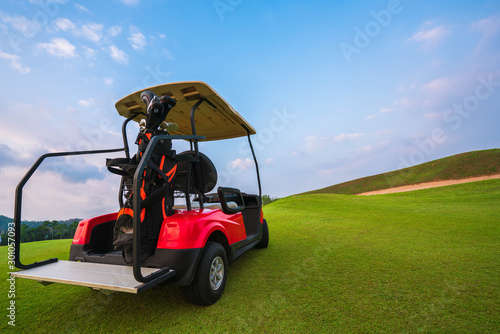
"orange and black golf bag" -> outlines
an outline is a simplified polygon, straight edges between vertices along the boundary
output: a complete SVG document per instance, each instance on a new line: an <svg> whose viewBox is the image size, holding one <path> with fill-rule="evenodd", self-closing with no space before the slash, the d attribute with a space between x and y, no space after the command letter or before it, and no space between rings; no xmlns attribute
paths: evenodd
<svg viewBox="0 0 500 334"><path fill-rule="evenodd" d="M108 159L107 164L108 170L122 176L123 203L116 219L113 244L116 250L122 251L126 262L131 263L133 259L133 214L139 214L141 225L141 263L155 251L163 220L168 216L173 214L174 196L174 183L177 171L177 163L175 159L175 153L172 149L172 143L170 139L160 140L156 146L147 165L152 167L147 168L142 176L139 195L133 192L133 179L137 168L150 141L154 136L167 134L166 130L159 130L158 128L177 101L167 96L158 99L154 93L146 91L142 93L141 97L147 106L146 123L142 125L136 141L138 152L130 159L124 158ZM141 196L141 212L134 210L133 203L134 196Z"/></svg>

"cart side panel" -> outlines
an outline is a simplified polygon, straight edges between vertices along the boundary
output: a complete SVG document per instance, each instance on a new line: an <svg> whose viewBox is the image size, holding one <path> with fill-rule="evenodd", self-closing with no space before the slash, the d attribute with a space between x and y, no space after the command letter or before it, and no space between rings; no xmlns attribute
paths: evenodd
<svg viewBox="0 0 500 334"><path fill-rule="evenodd" d="M173 215L167 218L164 222L161 229L157 247L159 249L184 249L203 248L210 235L215 231L221 231L225 236L230 246L231 245L246 239L245 227L241 213L227 215L220 210L195 210L189 211L179 210Z"/></svg>
<svg viewBox="0 0 500 334"><path fill-rule="evenodd" d="M91 233L93 228L98 225L101 224L116 220L117 216L117 213L112 213L84 220L81 221L78 226L73 239L73 244L84 245L89 244L90 240Z"/></svg>

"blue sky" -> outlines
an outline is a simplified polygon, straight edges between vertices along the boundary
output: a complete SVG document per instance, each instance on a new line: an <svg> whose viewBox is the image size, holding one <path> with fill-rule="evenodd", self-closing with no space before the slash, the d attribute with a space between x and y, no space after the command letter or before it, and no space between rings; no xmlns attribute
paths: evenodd
<svg viewBox="0 0 500 334"><path fill-rule="evenodd" d="M194 80L207 82L253 125L258 133L253 138L261 172L263 193L281 197L416 164L467 151L500 147L500 1L251 1L247 0L161 1L132 0L90 1L46 0L4 1L0 4L0 184L0 214L13 216L15 186L33 162L43 153L70 150L115 148L121 145L120 127L122 120L114 109L116 100L137 90L162 83ZM59 219L94 216L117 210L117 188L119 180L104 168L104 155L83 159L63 159L48 161L24 189L23 219ZM256 192L255 173L245 140L236 139L225 142L203 143L202 150L216 163L221 185L236 186L247 192ZM129 128L129 136L133 139L138 128L134 125Z"/></svg>

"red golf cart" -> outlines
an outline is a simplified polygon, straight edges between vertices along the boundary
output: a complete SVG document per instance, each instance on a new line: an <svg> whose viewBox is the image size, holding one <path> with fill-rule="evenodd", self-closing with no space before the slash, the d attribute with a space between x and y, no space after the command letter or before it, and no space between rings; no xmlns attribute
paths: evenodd
<svg viewBox="0 0 500 334"><path fill-rule="evenodd" d="M267 248L269 237L267 222L263 217L259 171L250 137L256 131L218 94L204 82L182 82L156 86L128 95L116 103L117 112L126 118L122 126L123 148L104 150L50 153L40 157L17 186L14 220L15 226L15 265L21 270L10 274L14 277L33 279L43 283L63 283L90 287L94 289L139 293L160 283L167 282L180 286L184 297L189 302L201 305L211 305L221 297L225 286L229 264L251 248ZM124 151L125 157L108 159L106 164L109 171L121 176L119 191L120 211L84 220L79 223L71 246L69 261L53 259L27 264L20 262L21 210L23 187L35 171L47 157L110 153ZM215 187L218 180L217 171L208 157L199 151L198 143L240 137L247 137L255 162L259 194L248 194L231 187ZM137 139L138 153L130 156L126 130L130 121L139 122L140 128ZM177 141L188 141L189 150L177 153L172 144Z"/></svg>

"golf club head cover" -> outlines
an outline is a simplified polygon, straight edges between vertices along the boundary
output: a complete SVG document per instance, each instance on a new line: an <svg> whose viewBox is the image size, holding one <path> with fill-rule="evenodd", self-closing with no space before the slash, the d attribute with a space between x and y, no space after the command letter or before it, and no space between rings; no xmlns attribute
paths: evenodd
<svg viewBox="0 0 500 334"><path fill-rule="evenodd" d="M163 113L164 113L163 117L163 121L165 120L169 112L176 104L176 100L171 97L167 95L163 95L160 99L160 103L163 105L164 109Z"/></svg>
<svg viewBox="0 0 500 334"><path fill-rule="evenodd" d="M145 91L141 94L141 98L145 103L147 107L146 112L146 128L152 130L157 129L164 119L164 107L160 100L153 92L149 91Z"/></svg>

